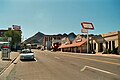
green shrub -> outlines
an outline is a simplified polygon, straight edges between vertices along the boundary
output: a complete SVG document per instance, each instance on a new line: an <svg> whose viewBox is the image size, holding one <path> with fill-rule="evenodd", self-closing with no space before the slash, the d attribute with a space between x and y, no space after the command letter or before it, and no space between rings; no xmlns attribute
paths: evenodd
<svg viewBox="0 0 120 80"><path fill-rule="evenodd" d="M111 52L111 50L107 49L101 54L110 54Z"/></svg>
<svg viewBox="0 0 120 80"><path fill-rule="evenodd" d="M114 49L110 52L113 54L118 54L118 47Z"/></svg>

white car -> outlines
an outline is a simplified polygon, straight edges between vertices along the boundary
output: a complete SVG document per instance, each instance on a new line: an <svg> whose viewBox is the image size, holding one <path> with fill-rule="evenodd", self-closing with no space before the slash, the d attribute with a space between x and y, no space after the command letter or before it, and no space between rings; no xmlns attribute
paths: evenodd
<svg viewBox="0 0 120 80"><path fill-rule="evenodd" d="M20 60L30 60L28 59L34 60L34 52L32 52L32 51L28 49L25 49L21 51L20 56Z"/></svg>

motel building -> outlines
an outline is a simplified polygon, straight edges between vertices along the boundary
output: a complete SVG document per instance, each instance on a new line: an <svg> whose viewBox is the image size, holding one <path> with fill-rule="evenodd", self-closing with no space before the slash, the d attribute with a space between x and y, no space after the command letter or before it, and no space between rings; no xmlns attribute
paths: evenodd
<svg viewBox="0 0 120 80"><path fill-rule="evenodd" d="M16 25L12 25L12 27L10 27L7 29L0 29L0 50L2 45L7 45L11 46L10 43L10 41L13 39L10 37L4 37L4 33L8 31L13 30L19 32L21 36L22 31L21 30L21 26ZM13 45L14 44L11 44L15 47L13 48L16 49L20 46L20 42L17 43Z"/></svg>
<svg viewBox="0 0 120 80"><path fill-rule="evenodd" d="M72 43L67 37L62 38L61 42L61 46L58 48L61 49L62 52L71 52L82 53L87 52L87 39L83 37L82 37L79 35L77 35L77 36Z"/></svg>
<svg viewBox="0 0 120 80"><path fill-rule="evenodd" d="M117 50L117 53L113 53L116 54L120 54L120 31L116 31L118 32L112 32L105 34L97 35L90 37L89 35L88 48L88 52L90 53L94 53L95 51L96 55L98 53L102 53L106 51L107 50L114 51L112 50ZM68 52L83 53L87 53L87 39L79 35L77 35L77 36L73 42L72 42L66 37L62 38L61 41L61 46L59 46L59 50L60 48L62 52ZM106 54L111 54L109 53L108 53Z"/></svg>
<svg viewBox="0 0 120 80"><path fill-rule="evenodd" d="M50 50L52 45L53 45L53 43L59 42L59 44L62 37L61 35L44 35L43 40L43 45L44 49L49 50Z"/></svg>
<svg viewBox="0 0 120 80"><path fill-rule="evenodd" d="M95 51L97 53L102 53L106 50L110 50L111 51L117 49L118 50L118 54L120 54L120 31L116 31L118 32L112 32L105 34L103 34L89 38L90 48L89 46L90 49ZM117 54L116 52L115 54Z"/></svg>

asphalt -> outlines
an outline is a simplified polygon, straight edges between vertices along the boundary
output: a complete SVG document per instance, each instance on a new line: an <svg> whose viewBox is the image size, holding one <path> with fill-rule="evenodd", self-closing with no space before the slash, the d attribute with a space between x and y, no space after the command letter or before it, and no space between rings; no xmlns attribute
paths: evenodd
<svg viewBox="0 0 120 80"><path fill-rule="evenodd" d="M10 52L10 59L1 59L2 57L2 52L0 50L0 75L9 67L18 56L20 54L17 52Z"/></svg>
<svg viewBox="0 0 120 80"><path fill-rule="evenodd" d="M72 53L67 54L55 52L45 51L34 50L35 54L35 61L21 61L19 60L15 67L12 69L11 73L7 76L6 80L120 80L120 59L117 57L114 58L116 59L109 57L101 57L97 55L95 56L80 55L80 54L78 55L74 54L76 55L70 54Z"/></svg>
<svg viewBox="0 0 120 80"><path fill-rule="evenodd" d="M19 54L18 52L12 52L10 53L10 60L3 60L1 59L1 55L2 54L0 50L0 76L16 60ZM114 54L98 54L98 53L97 54L86 54L86 53L70 53L70 52L56 52L56 53L65 53L66 54L67 53L67 54L84 55L84 56L89 56L90 55L90 56L93 56L93 58L94 58L94 56L98 56L99 57L99 56L108 57L108 58L115 58L115 59L117 58L117 59L120 59L120 55L114 55ZM91 66L84 66L84 68L91 68ZM49 53L52 53L51 51L44 51L44 52L49 52ZM56 59L59 59L59 57L55 57ZM85 60L88 60L86 57ZM112 61L114 62L114 59ZM116 62L116 60L115 61ZM107 58L106 59L107 59ZM93 59L92 59L93 60ZM95 60L95 59L94 59ZM106 62L105 62L106 63ZM118 62L119 63L119 62ZM118 66L119 66L119 65ZM119 74L119 73L118 74Z"/></svg>

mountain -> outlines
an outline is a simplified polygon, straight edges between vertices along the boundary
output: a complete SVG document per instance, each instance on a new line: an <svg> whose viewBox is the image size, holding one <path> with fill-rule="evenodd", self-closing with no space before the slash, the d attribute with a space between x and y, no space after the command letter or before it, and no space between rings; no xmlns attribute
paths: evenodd
<svg viewBox="0 0 120 80"><path fill-rule="evenodd" d="M24 41L24 42L28 44L29 43L38 43L42 44L43 40L44 34L40 32L37 33L33 36Z"/></svg>
<svg viewBox="0 0 120 80"><path fill-rule="evenodd" d="M43 37L46 35L40 32L39 32L37 33L33 36L24 41L24 43L29 44L36 43L40 43L42 46L43 41ZM68 34L65 34L67 33L61 34L56 35L59 36L67 37L71 40L69 41L73 41L75 39L76 35L72 32Z"/></svg>

